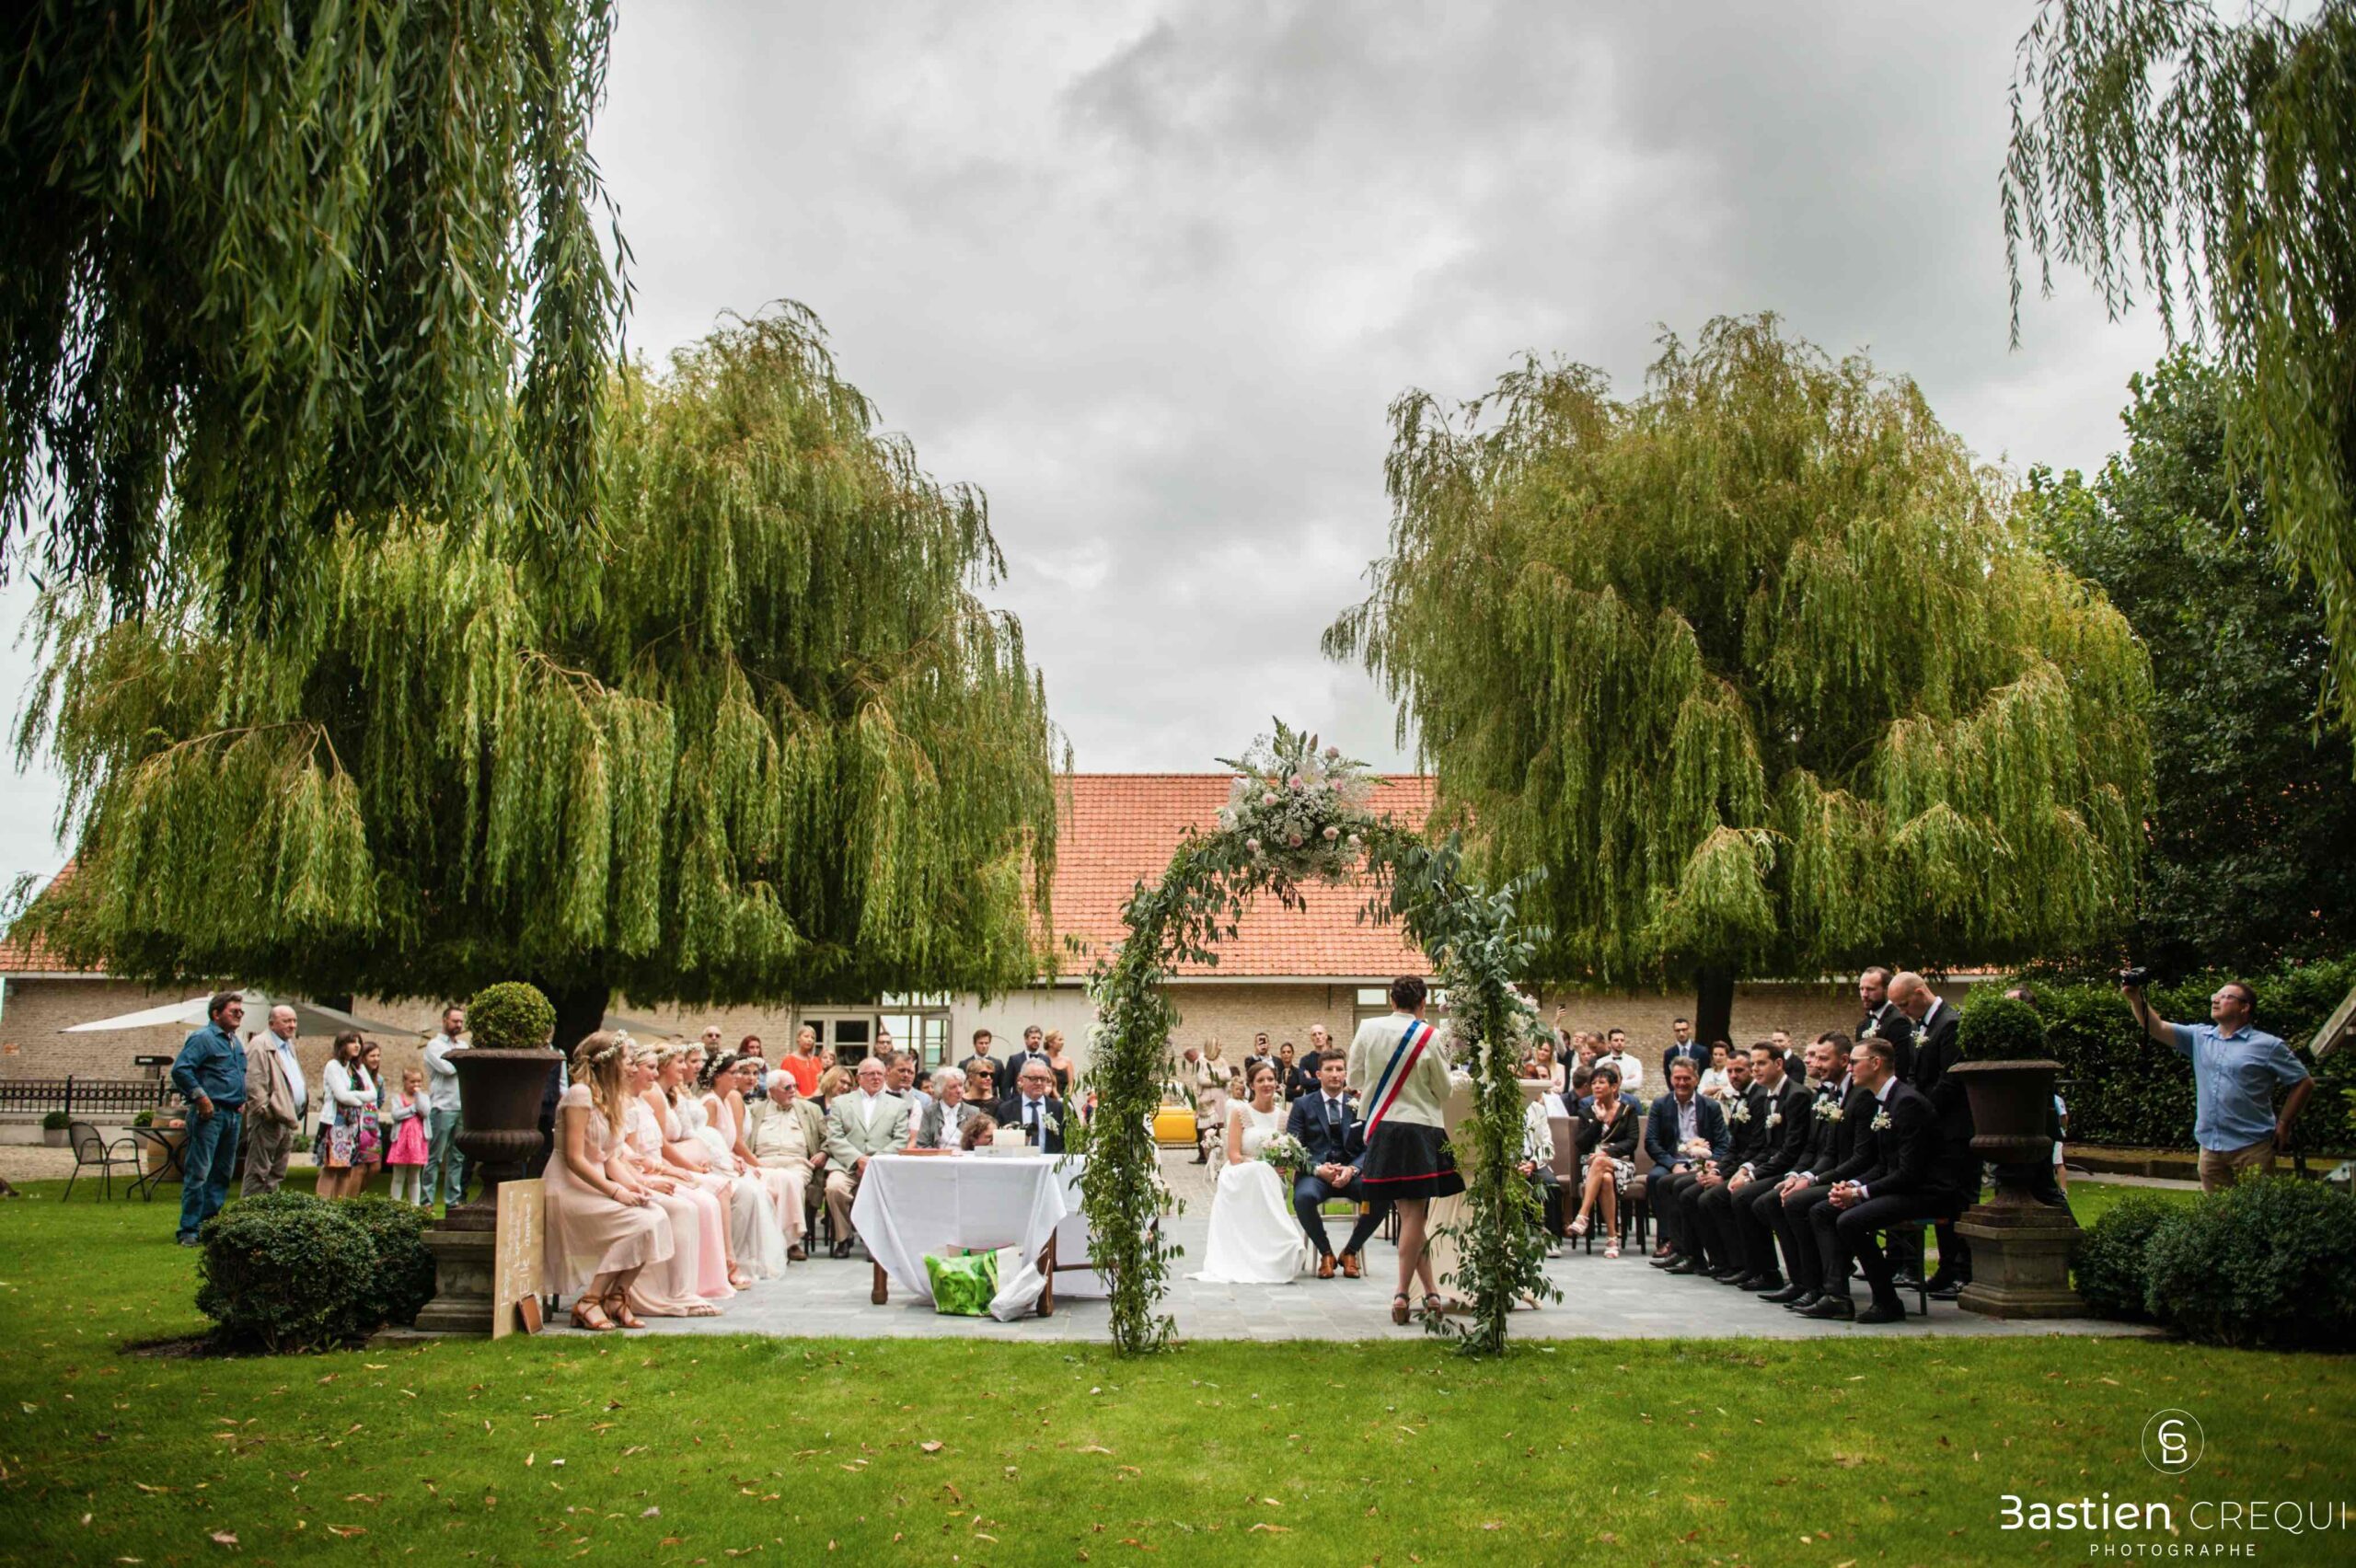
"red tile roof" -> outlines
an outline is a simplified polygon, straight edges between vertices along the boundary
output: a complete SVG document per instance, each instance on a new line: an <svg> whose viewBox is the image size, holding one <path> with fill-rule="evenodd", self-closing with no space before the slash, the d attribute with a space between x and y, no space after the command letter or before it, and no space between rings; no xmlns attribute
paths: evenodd
<svg viewBox="0 0 2356 1568"><path fill-rule="evenodd" d="M1138 882L1160 878L1186 827L1210 832L1229 795L1230 774L1082 774L1070 777L1052 894L1058 946L1073 937L1090 945L1088 953L1060 952L1058 962L1066 974L1080 974L1126 935L1119 912ZM1271 898L1254 905L1242 917L1236 936L1218 943L1217 965L1182 964L1178 975L1239 978L1286 976L1376 979L1425 970L1425 959L1397 927L1357 920L1369 889L1355 882L1303 888L1304 908L1288 909ZM1371 808L1419 828L1433 806L1432 780L1422 775L1382 775Z"/></svg>
<svg viewBox="0 0 2356 1568"><path fill-rule="evenodd" d="M0 974L16 975L103 973L70 963L55 954L45 941L35 939L21 940L12 931L0 934ZM40 897L64 886L75 874L75 862L69 860L43 889Z"/></svg>

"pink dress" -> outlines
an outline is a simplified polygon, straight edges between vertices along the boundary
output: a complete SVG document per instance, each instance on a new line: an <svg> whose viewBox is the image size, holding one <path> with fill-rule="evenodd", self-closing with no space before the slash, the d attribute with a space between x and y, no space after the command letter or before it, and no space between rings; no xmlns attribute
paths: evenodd
<svg viewBox="0 0 2356 1568"><path fill-rule="evenodd" d="M664 1211L656 1205L630 1206L603 1193L571 1168L566 1158L562 1119L567 1112L583 1119L585 1155L602 1165L617 1146L611 1127L595 1106L586 1084L575 1084L567 1089L559 1106L559 1135L544 1176L546 1215L545 1260L548 1286L559 1296L573 1295L598 1276L667 1261L676 1248L672 1223Z"/></svg>
<svg viewBox="0 0 2356 1568"><path fill-rule="evenodd" d="M417 1102L417 1099L404 1092L396 1096L400 1109L405 1113L400 1117L387 1157L387 1164L399 1166L423 1166L428 1159L428 1141L425 1128L426 1108Z"/></svg>
<svg viewBox="0 0 2356 1568"><path fill-rule="evenodd" d="M653 1201L668 1214L677 1243L670 1260L644 1271L631 1286L629 1298L633 1309L646 1316L693 1316L705 1298L724 1299L734 1293L727 1282L720 1207L714 1195L682 1182L673 1193L656 1194ZM641 1100L633 1100L626 1113L626 1138L638 1165L644 1170L667 1174L661 1162L662 1138L652 1110Z"/></svg>

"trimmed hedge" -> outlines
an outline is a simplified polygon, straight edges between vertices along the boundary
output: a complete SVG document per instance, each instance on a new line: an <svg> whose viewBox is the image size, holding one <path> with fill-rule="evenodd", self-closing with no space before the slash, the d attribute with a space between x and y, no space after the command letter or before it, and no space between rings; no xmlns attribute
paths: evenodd
<svg viewBox="0 0 2356 1568"><path fill-rule="evenodd" d="M2145 1246L2146 1309L2159 1323L2200 1343L2241 1347L2344 1351L2356 1344L2356 1198L2318 1183L2278 1177L2247 1180L2199 1204L2169 1214L2154 1228Z"/></svg>
<svg viewBox="0 0 2356 1568"><path fill-rule="evenodd" d="M2154 1231L2186 1209L2184 1205L2144 1193L2120 1199L2081 1238L2073 1259L2075 1286L2082 1297L2102 1316L2149 1321L2147 1248Z"/></svg>
<svg viewBox="0 0 2356 1568"><path fill-rule="evenodd" d="M2114 984L2061 983L2031 977L2043 1032L2042 1054L2061 1063L2072 1141L2180 1148L2192 1147L2194 1090L2189 1061L2142 1032ZM2302 1047L2356 982L2356 957L2244 976L2211 974L2189 976L2147 992L2160 1014L2177 1022L2207 1021L2210 994L2227 978L2243 978L2257 988L2260 1000L2257 1026ZM2340 1090L2356 1085L2356 1051L2342 1050L2327 1058L2298 1129L2298 1146L2310 1150L2356 1146ZM1966 1004L1964 1030L1980 1009L2001 1000L2002 986L1990 986ZM1968 1055L1989 1054L1967 1047Z"/></svg>
<svg viewBox="0 0 2356 1568"><path fill-rule="evenodd" d="M1980 986L1969 996L1958 1018L1958 1044L1962 1058L1975 1060L2034 1060L2046 1057L2047 1048L2043 1021L2037 1009L2027 1003L2005 997L2000 987Z"/></svg>
<svg viewBox="0 0 2356 1568"><path fill-rule="evenodd" d="M338 1202L292 1191L235 1200L202 1228L197 1307L216 1322L215 1336L227 1348L289 1354L333 1350L364 1337L388 1322L409 1323L433 1293L433 1265L421 1238L428 1222L423 1209L380 1201Z"/></svg>
<svg viewBox="0 0 2356 1568"><path fill-rule="evenodd" d="M534 1049L547 1044L557 1022L554 1006L537 987L523 982L503 982L489 986L476 993L467 1005L467 1023L472 1045L491 1049Z"/></svg>

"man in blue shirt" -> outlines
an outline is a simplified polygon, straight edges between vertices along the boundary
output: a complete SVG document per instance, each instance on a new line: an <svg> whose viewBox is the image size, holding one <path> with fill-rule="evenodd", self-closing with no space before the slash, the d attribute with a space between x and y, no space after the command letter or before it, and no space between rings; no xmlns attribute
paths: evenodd
<svg viewBox="0 0 2356 1568"><path fill-rule="evenodd" d="M2212 997L2212 1023L2196 1025L2173 1024L2156 1014L2138 986L2121 986L2138 1020L2155 1040L2171 1046L2192 1063L2196 1088L2196 1141L2200 1147L2200 1174L2205 1193L2230 1187L2245 1171L2270 1172L2314 1085L2311 1076L2281 1038L2253 1029L2257 997L2249 986L2238 981L2223 984ZM2273 1109L2273 1091L2278 1084L2290 1089L2278 1117Z"/></svg>
<svg viewBox="0 0 2356 1568"><path fill-rule="evenodd" d="M208 1003L209 1024L188 1035L170 1071L171 1082L192 1113L183 1157L182 1205L177 1238L180 1246L197 1246L199 1228L225 1204L228 1181L237 1149L241 1113L246 1098L246 1056L237 1032L244 1015L243 997L235 991L213 995Z"/></svg>

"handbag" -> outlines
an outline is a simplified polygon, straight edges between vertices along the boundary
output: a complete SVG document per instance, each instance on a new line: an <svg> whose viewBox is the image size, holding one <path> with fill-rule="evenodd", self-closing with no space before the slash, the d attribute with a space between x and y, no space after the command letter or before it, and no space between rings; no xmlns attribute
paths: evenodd
<svg viewBox="0 0 2356 1568"><path fill-rule="evenodd" d="M323 1159L324 1168L335 1170L348 1170L352 1167L357 1128L340 1120L329 1127Z"/></svg>

